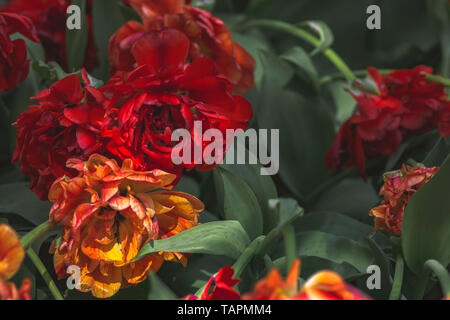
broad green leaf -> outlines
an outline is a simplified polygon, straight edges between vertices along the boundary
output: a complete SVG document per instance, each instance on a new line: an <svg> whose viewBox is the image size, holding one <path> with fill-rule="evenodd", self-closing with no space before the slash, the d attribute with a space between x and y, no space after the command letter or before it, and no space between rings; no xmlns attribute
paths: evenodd
<svg viewBox="0 0 450 320"><path fill-rule="evenodd" d="M218 191L223 187L223 193L218 193L219 201L221 204L223 200L223 215L225 219L239 221L251 239L254 239L263 233L263 218L260 206L257 198L248 184L229 171L219 167L214 170L214 180Z"/></svg>
<svg viewBox="0 0 450 320"><path fill-rule="evenodd" d="M424 165L428 167L441 166L442 164L446 159L450 153L450 139L446 139L442 137L440 138L439 138L436 144L426 157L423 162Z"/></svg>
<svg viewBox="0 0 450 320"><path fill-rule="evenodd" d="M367 239L373 232L373 225L362 223L346 215L333 212L308 212L302 219L298 220L294 223L297 232L319 231L331 234L337 236L347 238L364 245L367 245ZM374 238L378 244L384 247L390 246L390 239L381 233L376 233Z"/></svg>
<svg viewBox="0 0 450 320"><path fill-rule="evenodd" d="M344 180L322 194L322 195L315 204L313 210L316 211L324 211L337 212L348 216L371 225L374 218L369 217L369 211L379 203L380 199L371 184L365 183L361 178L352 178Z"/></svg>
<svg viewBox="0 0 450 320"><path fill-rule="evenodd" d="M274 213L269 207L269 200L274 199L278 197L276 188L271 176L265 176L260 173L261 165L241 165L237 164L231 165L224 164L221 167L231 172L236 176L239 177L247 183L256 196L263 215L263 231L265 235L277 225L277 218Z"/></svg>
<svg viewBox="0 0 450 320"><path fill-rule="evenodd" d="M177 298L176 296L159 277L159 276L154 273L150 273L149 276L148 280L150 285L150 292L148 296L147 295L147 300L176 300Z"/></svg>
<svg viewBox="0 0 450 320"><path fill-rule="evenodd" d="M299 75L308 83L312 84L312 86L317 93L319 90L319 76L318 72L315 67L311 58L308 54L303 48L296 46L297 47L292 47L280 57L296 66Z"/></svg>
<svg viewBox="0 0 450 320"><path fill-rule="evenodd" d="M211 11L214 9L216 2L216 0L193 0L191 4L193 6L198 7L204 10Z"/></svg>
<svg viewBox="0 0 450 320"><path fill-rule="evenodd" d="M19 183L13 183L0 185L0 212L5 214L12 213L20 216L33 224L38 225L48 220L49 211L51 206L49 202L40 201L38 197L34 193L29 190L29 184L25 182L21 182Z"/></svg>
<svg viewBox="0 0 450 320"><path fill-rule="evenodd" d="M282 89L287 85L294 75L294 71L292 67L285 61L273 53L269 51L260 51L259 54L264 71L264 80L266 83L269 82L272 88L277 88Z"/></svg>
<svg viewBox="0 0 450 320"><path fill-rule="evenodd" d="M84 60L88 41L88 27L86 15L86 0L72 0L72 5L78 5L81 10L81 30L75 29L72 30L68 29L66 31L66 37L67 59L68 68L69 72L73 72L80 69L83 65Z"/></svg>
<svg viewBox="0 0 450 320"><path fill-rule="evenodd" d="M422 272L424 264L427 260L432 259L438 260L442 265L447 266L450 262L450 198L448 193L450 189L450 158L447 158L445 163L431 180L416 192L410 200L405 210L402 228L402 247L405 260L410 269L418 274Z"/></svg>
<svg viewBox="0 0 450 320"><path fill-rule="evenodd" d="M387 255L374 239L374 235L368 236L368 241L370 248L371 248L375 258L376 265L380 267L381 273L381 289L373 291L373 297L379 299L386 299L389 297L392 279L391 274L390 262Z"/></svg>
<svg viewBox="0 0 450 320"><path fill-rule="evenodd" d="M92 74L96 77L104 81L108 80L110 75L109 75L108 48L109 39L121 26L125 24L126 21L123 16L120 7L121 1L102 0L93 2L93 25L95 42L98 49L100 65L98 69Z"/></svg>
<svg viewBox="0 0 450 320"><path fill-rule="evenodd" d="M335 117L338 125L339 126L344 122L351 117L356 107L357 103L352 97L346 90L349 86L348 82L340 81L336 81L327 85L327 86L333 101L336 109L336 113Z"/></svg>
<svg viewBox="0 0 450 320"><path fill-rule="evenodd" d="M336 263L340 264L345 262L353 266L361 273L365 273L368 266L373 264L374 260L373 254L368 246L362 244L348 238L337 236L327 233L316 231L310 231L306 232L299 232L296 234L297 246L297 253L299 257L316 257L330 260Z"/></svg>
<svg viewBox="0 0 450 320"><path fill-rule="evenodd" d="M200 225L184 231L167 239L155 240L145 245L141 250L135 260L139 260L150 254L160 252L202 253L214 255L223 255L232 258L238 258L250 241L247 235L239 222L235 221L218 221Z"/></svg>
<svg viewBox="0 0 450 320"><path fill-rule="evenodd" d="M330 47L333 43L334 41L334 37L332 32L330 28L324 22L320 21L305 21L307 22L303 22L299 25L303 27L307 27L313 31L319 38L320 42L320 46L319 46L312 51L311 54L313 56L324 51Z"/></svg>
<svg viewBox="0 0 450 320"><path fill-rule="evenodd" d="M142 20L140 16L133 8L126 5L121 1L119 3L119 7L123 17L126 21L130 21L131 20L142 22Z"/></svg>
<svg viewBox="0 0 450 320"><path fill-rule="evenodd" d="M325 159L326 153L335 136L334 126L330 110L321 99L302 96L290 91L277 89L279 78L265 77L264 88L260 94L262 100L256 115L258 123L261 128L274 129L279 129L280 137L279 149L280 159L280 176L291 192L301 201L310 192L331 177L331 172L325 167Z"/></svg>

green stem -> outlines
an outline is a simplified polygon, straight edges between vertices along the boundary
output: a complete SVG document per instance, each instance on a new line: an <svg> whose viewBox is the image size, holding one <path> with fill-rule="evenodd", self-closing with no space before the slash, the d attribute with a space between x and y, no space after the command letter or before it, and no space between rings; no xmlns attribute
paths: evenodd
<svg viewBox="0 0 450 320"><path fill-rule="evenodd" d="M47 285L51 293L55 299L56 300L64 300L56 285L46 268L42 262L39 257L32 248L28 248L30 249L27 249L27 254L30 259L35 266L38 271Z"/></svg>
<svg viewBox="0 0 450 320"><path fill-rule="evenodd" d="M50 221L46 221L31 231L21 238L21 243L25 250L26 249L42 236L50 230L55 226Z"/></svg>
<svg viewBox="0 0 450 320"><path fill-rule="evenodd" d="M234 264L233 266L234 272L235 270L234 277L236 278L240 277L243 272L252 259L256 254L258 249L263 241L265 237L266 236L261 236L252 241L252 242L244 251L238 259Z"/></svg>
<svg viewBox="0 0 450 320"><path fill-rule="evenodd" d="M285 32L303 40L307 42L316 48L320 46L321 42L314 36L308 32L291 24L280 21L274 20L266 20L254 20L247 23L243 28L257 28L259 27L272 29ZM323 53L329 60L342 74L351 84L356 78L352 71L339 55L332 49L329 48L323 51Z"/></svg>
<svg viewBox="0 0 450 320"><path fill-rule="evenodd" d="M293 226L291 225L287 225L283 230L283 235L285 250L287 262L286 261L287 273L288 273L297 255L296 248L295 231Z"/></svg>
<svg viewBox="0 0 450 320"><path fill-rule="evenodd" d="M400 299L403 280L404 270L404 262L403 258L400 253L399 255L398 253L396 260L394 279L392 286L391 292L390 293L389 300L398 300Z"/></svg>
<svg viewBox="0 0 450 320"><path fill-rule="evenodd" d="M437 75L429 74L425 76L425 80L429 82L439 83L447 87L450 87L450 79ZM342 74L338 73L334 74L333 74L325 76L320 79L320 83L321 85L325 85L340 79L345 79L345 78ZM353 73L357 78L362 78L368 75L366 70L354 70ZM385 75L394 71L396 70L384 69L379 69L378 71L383 75Z"/></svg>
<svg viewBox="0 0 450 320"><path fill-rule="evenodd" d="M449 297L450 295L450 276L448 272L444 266L436 260L432 259L431 259L427 261L426 260L425 267L426 267L430 270L437 276L439 280L445 297Z"/></svg>

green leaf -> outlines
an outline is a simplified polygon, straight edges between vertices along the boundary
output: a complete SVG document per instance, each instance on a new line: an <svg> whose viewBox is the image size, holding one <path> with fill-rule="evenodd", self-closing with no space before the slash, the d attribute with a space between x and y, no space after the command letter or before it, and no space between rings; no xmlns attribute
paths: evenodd
<svg viewBox="0 0 450 320"><path fill-rule="evenodd" d="M310 231L306 232L300 232L296 233L297 251L298 256L303 257L316 257L330 260L336 263L340 264L345 262L353 266L361 273L365 273L368 266L373 264L374 258L373 254L367 246L350 239L343 237L336 236L331 234L317 231Z"/></svg>
<svg viewBox="0 0 450 320"><path fill-rule="evenodd" d="M359 178L353 178L344 180L322 194L314 206L313 211L327 211L340 213L366 223L371 224L373 219L369 216L369 211L379 203L379 197L373 187Z"/></svg>
<svg viewBox="0 0 450 320"><path fill-rule="evenodd" d="M311 83L316 92L318 92L320 84L319 83L319 75L312 61L312 60L308 54L303 48L299 47L293 47L290 49L282 55L281 54L281 58L291 63L297 67L299 75L308 83Z"/></svg>
<svg viewBox="0 0 450 320"><path fill-rule="evenodd" d="M121 1L119 1L119 7L123 17L126 21L134 20L135 21L142 22L142 20L139 14L132 8L126 5Z"/></svg>
<svg viewBox="0 0 450 320"><path fill-rule="evenodd" d="M39 225L48 220L49 211L51 206L49 202L40 201L38 197L34 193L30 191L28 183L24 182L15 183L0 185L0 213L9 214L16 214L35 225Z"/></svg>
<svg viewBox="0 0 450 320"><path fill-rule="evenodd" d="M446 159L450 153L450 148L449 139L446 139L442 137L440 138L439 138L436 144L424 160L423 163L426 167L430 167L441 166L442 164Z"/></svg>
<svg viewBox="0 0 450 320"><path fill-rule="evenodd" d="M149 276L148 280L150 284L150 292L148 296L147 295L147 300L176 300L177 298L176 296L159 277L154 273L150 273Z"/></svg>
<svg viewBox="0 0 450 320"><path fill-rule="evenodd" d="M414 272L418 274L422 272L426 261L430 259L435 259L445 266L449 265L450 259L450 217L450 199L448 192L450 189L450 158L447 158L445 163L431 180L416 192L410 200L405 210L402 228L402 247L405 260L409 268Z"/></svg>
<svg viewBox="0 0 450 320"><path fill-rule="evenodd" d="M390 262L386 254L374 239L373 235L367 238L369 245L374 255L376 264L380 267L381 273L381 288L373 293L374 298L386 300L389 297L391 284L392 280L391 277Z"/></svg>
<svg viewBox="0 0 450 320"><path fill-rule="evenodd" d="M333 235L350 239L363 245L367 245L367 237L373 233L373 225L369 225L358 221L357 220L346 215L334 212L310 212L301 219L295 222L296 232L319 231L328 233ZM382 233L376 233L374 238L378 244L384 247L390 246L390 240Z"/></svg>
<svg viewBox="0 0 450 320"><path fill-rule="evenodd" d="M279 147L280 161L280 175L283 181L300 202L304 200L306 194L323 183L332 175L325 165L325 159L326 153L335 136L334 126L331 113L322 99L302 96L291 91L277 89L277 82L282 80L278 77L270 77L265 78L264 90L260 91L261 101L260 108L256 114L258 123L261 128L272 129L280 129L280 139Z"/></svg>
<svg viewBox="0 0 450 320"><path fill-rule="evenodd" d="M109 39L126 21L123 16L120 7L121 1L107 1L104 0L100 1L93 1L93 25L95 41L98 49L100 65L93 74L96 77L106 82L109 78L108 48Z"/></svg>
<svg viewBox="0 0 450 320"><path fill-rule="evenodd" d="M237 258L246 248L250 241L247 235L238 221L217 221L199 225L193 228L189 229L169 238L160 240L155 240L145 245L141 250L134 261L140 260L150 254L160 252L202 253L214 255L223 255L232 258Z"/></svg>
<svg viewBox="0 0 450 320"><path fill-rule="evenodd" d="M214 9L216 2L216 0L193 0L191 4L191 6L198 7L204 10L211 11Z"/></svg>
<svg viewBox="0 0 450 320"><path fill-rule="evenodd" d="M287 85L294 75L294 71L292 67L285 61L273 53L269 51L260 51L259 54L260 58L264 71L264 76L266 83L269 82L271 87L283 88Z"/></svg>
<svg viewBox="0 0 450 320"><path fill-rule="evenodd" d="M328 89L334 103L336 111L336 115L335 116L337 123L340 126L344 122L351 117L357 105L356 101L353 98L345 89L349 88L348 82L342 81L336 81L327 85L327 90Z"/></svg>
<svg viewBox="0 0 450 320"><path fill-rule="evenodd" d="M263 215L263 233L266 234L272 230L277 225L277 218L273 211L269 206L269 200L274 199L278 197L276 188L271 176L265 176L260 173L261 165L238 165L240 164L229 165L225 164L220 167L233 173L237 177L239 177L247 183L256 196Z"/></svg>
<svg viewBox="0 0 450 320"><path fill-rule="evenodd" d="M84 60L88 41L88 27L86 15L86 0L72 0L72 5L77 5L81 10L81 29L66 30L66 37L67 59L68 68L69 72L73 72L80 69L83 65Z"/></svg>
<svg viewBox="0 0 450 320"><path fill-rule="evenodd" d="M219 167L214 170L214 182L218 189L223 189L223 193L218 193L220 203L223 203L223 215L225 219L239 221L251 239L254 239L263 233L263 218L260 206L254 193L248 184L229 171Z"/></svg>
<svg viewBox="0 0 450 320"><path fill-rule="evenodd" d="M334 41L334 37L332 32L330 28L324 22L320 21L305 21L307 22L303 22L298 26L307 27L312 30L318 35L320 42L320 46L319 46L312 51L311 54L313 56L324 51L330 47L333 43Z"/></svg>

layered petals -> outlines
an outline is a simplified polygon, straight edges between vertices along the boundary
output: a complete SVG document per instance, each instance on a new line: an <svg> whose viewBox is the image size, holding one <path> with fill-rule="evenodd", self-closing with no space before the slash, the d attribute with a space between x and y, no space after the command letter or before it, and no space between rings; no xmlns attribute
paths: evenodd
<svg viewBox="0 0 450 320"><path fill-rule="evenodd" d="M401 236L403 217L406 206L413 195L434 176L439 169L438 167L427 168L422 166L414 167L403 165L402 169L394 172L385 174L384 179L384 184L380 190L380 194L383 198L382 203L378 206L370 211L369 215L375 217L375 229L385 231L395 236Z"/></svg>
<svg viewBox="0 0 450 320"><path fill-rule="evenodd" d="M20 115L15 125L18 129L16 145L16 149L13 155L13 162L19 162L20 168L24 174L30 177L30 187L42 200L46 200L50 186L57 178L65 175L73 178L77 174L76 170L66 167L66 163L69 158L74 157L85 160L95 152L102 152L104 148L104 143L101 136L101 130L109 120L105 116L103 95L96 89L90 86L87 76L84 72L84 89L78 75L70 75L63 79L56 82L48 89L41 92L31 99L38 100L38 104L30 106L27 110Z"/></svg>
<svg viewBox="0 0 450 320"><path fill-rule="evenodd" d="M327 165L332 171L337 172L352 166L357 166L362 176L366 177L365 164L366 159L381 155L390 155L396 152L399 146L412 135L424 133L438 127L441 135L446 136L450 135L449 125L450 103L447 98L443 85L426 81L426 76L433 73L433 69L425 66L418 66L412 69L398 70L383 76L373 67L368 68L369 80L381 94L377 95L358 90L349 90L353 97L357 102L357 109L354 115L343 124L334 142L328 151L326 161Z"/></svg>
<svg viewBox="0 0 450 320"><path fill-rule="evenodd" d="M152 31L157 31L169 28L179 30L190 39L189 52L189 60L193 61L197 59L206 57L212 60L220 73L224 75L232 83L234 94L243 94L247 92L253 87L254 79L255 61L245 49L233 41L229 30L223 22L206 11L187 5L185 0L130 0L125 2L136 10L143 20L143 25L133 21L126 24L111 37L109 48L109 57L112 75L118 71L130 71L143 64L136 54L136 46L140 52L144 53L150 49L144 46L140 39L149 35L153 35ZM172 54L176 54L175 50Z"/></svg>
<svg viewBox="0 0 450 320"><path fill-rule="evenodd" d="M36 28L38 36L45 50L46 57L47 61L56 61L65 69L67 69L66 50L66 25L67 9L71 4L71 0L36 0L32 1L24 0L11 0L0 8L0 10L4 12L20 14L30 19ZM89 26L87 47L83 66L89 71L93 69L98 65L97 50L95 45L93 32L92 11L93 0L88 0L86 9L88 28Z"/></svg>
<svg viewBox="0 0 450 320"><path fill-rule="evenodd" d="M79 172L78 177L73 178L63 177L55 181L49 193L49 199L54 203L50 212L50 221L59 224L64 228L59 245L53 248L55 271L60 278L66 277L66 266L77 265L81 272L81 292L91 291L94 296L100 298L112 297L119 289L137 284L145 280L149 271L158 271L164 261L175 261L186 265L188 256L174 252L160 252L146 257L138 261L134 260L144 245L153 240L166 238L198 225L198 214L204 210L203 204L196 198L190 195L169 190L176 176L160 170L146 171L135 171L131 159L124 160L120 168L116 161L94 153L86 162L76 159L69 160L67 166Z"/></svg>
<svg viewBox="0 0 450 320"><path fill-rule="evenodd" d="M112 119L111 126L101 133L108 141L106 147L110 154L121 161L126 158L130 158L138 170L162 169L180 176L183 168L188 169L208 170L217 165L219 160L212 164L205 164L194 149L201 149L202 153L210 143L201 134L209 129L217 129L225 138L227 129L246 129L253 114L252 107L248 101L239 96L234 96L229 81L219 74L213 61L206 58L199 58L188 65L189 40L186 35L175 29L163 29L165 30L148 32L135 42L132 52L134 57L143 64L130 72L117 72L102 89L109 102L107 109L108 116ZM190 135L188 141L184 140L182 146L179 141L172 141L172 136L181 128ZM178 162L171 159L174 153L187 160ZM222 140L224 154L230 144Z"/></svg>
<svg viewBox="0 0 450 320"><path fill-rule="evenodd" d="M27 58L26 42L22 39L11 40L9 36L15 33L19 33L23 35L34 42L39 43L35 27L30 19L21 15L13 13L0 12L0 91L6 91L14 89L21 82L27 77L29 70L30 62Z"/></svg>

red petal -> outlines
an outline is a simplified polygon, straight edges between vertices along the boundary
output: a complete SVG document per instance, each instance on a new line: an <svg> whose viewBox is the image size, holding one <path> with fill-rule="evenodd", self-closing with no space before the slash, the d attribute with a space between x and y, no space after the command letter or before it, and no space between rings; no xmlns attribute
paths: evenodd
<svg viewBox="0 0 450 320"><path fill-rule="evenodd" d="M158 72L164 68L171 70L175 70L183 66L187 59L190 45L189 39L182 33L174 29L168 29L158 32L151 32L141 37L134 45L132 51L138 65L142 65L147 64L153 67L154 71Z"/></svg>

